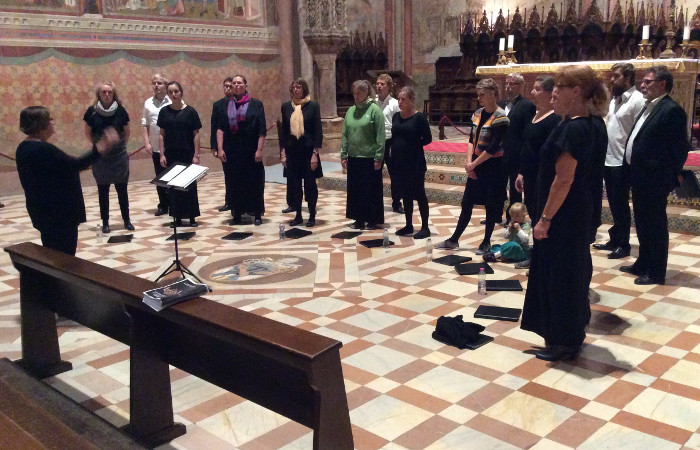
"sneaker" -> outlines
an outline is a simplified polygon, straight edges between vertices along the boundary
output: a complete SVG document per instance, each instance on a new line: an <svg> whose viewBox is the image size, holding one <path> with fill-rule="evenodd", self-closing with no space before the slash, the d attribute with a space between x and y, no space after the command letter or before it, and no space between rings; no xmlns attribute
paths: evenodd
<svg viewBox="0 0 700 450"><path fill-rule="evenodd" d="M483 254L483 260L487 262L497 262L497 258L496 258L494 253L489 251Z"/></svg>
<svg viewBox="0 0 700 450"><path fill-rule="evenodd" d="M517 269L528 268L530 267L530 259L526 260L515 263L514 267Z"/></svg>
<svg viewBox="0 0 700 450"><path fill-rule="evenodd" d="M491 245L490 247L490 242L482 242L479 246L477 250L475 252L476 255L482 255L490 251Z"/></svg>
<svg viewBox="0 0 700 450"><path fill-rule="evenodd" d="M417 232L413 237L415 239L423 239L428 237L431 236L431 233L429 229L427 228L423 228Z"/></svg>
<svg viewBox="0 0 700 450"><path fill-rule="evenodd" d="M407 236L413 234L414 230L413 226L406 226L396 231L395 234L398 236Z"/></svg>
<svg viewBox="0 0 700 450"><path fill-rule="evenodd" d="M440 249L451 250L459 249L459 243L457 242L452 242L449 239L439 243L435 246L436 249Z"/></svg>

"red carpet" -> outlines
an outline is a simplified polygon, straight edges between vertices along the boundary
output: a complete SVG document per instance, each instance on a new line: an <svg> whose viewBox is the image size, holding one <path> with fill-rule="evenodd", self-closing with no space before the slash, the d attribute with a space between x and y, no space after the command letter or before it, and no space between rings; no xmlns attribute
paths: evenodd
<svg viewBox="0 0 700 450"><path fill-rule="evenodd" d="M700 153L689 153L685 166L689 166L700 167Z"/></svg>
<svg viewBox="0 0 700 450"><path fill-rule="evenodd" d="M465 153L467 152L467 143L459 143L439 141L433 141L424 147L425 151L435 152L439 152L452 153L452 152Z"/></svg>

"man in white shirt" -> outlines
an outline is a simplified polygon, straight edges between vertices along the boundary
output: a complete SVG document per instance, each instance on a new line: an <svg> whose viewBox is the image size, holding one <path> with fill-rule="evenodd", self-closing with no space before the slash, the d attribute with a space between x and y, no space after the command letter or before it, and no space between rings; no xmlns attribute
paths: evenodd
<svg viewBox="0 0 700 450"><path fill-rule="evenodd" d="M147 153L151 155L153 162L156 176L160 175L164 169L160 163L160 150L159 143L160 129L157 125L158 116L161 109L166 106L172 103L167 94L167 78L160 74L154 74L151 82L154 95L145 101L142 116L142 124L144 147ZM162 187L157 187L159 201L155 215L158 216L168 213L169 205L167 190Z"/></svg>
<svg viewBox="0 0 700 450"><path fill-rule="evenodd" d="M626 257L630 255L630 245L629 241L631 220L629 201L629 194L630 188L628 171L623 169L623 160L626 144L636 119L645 106L644 95L635 88L635 67L629 63L617 63L612 66L611 80L612 88L612 97L607 118L607 125L608 143L604 173L604 178L607 197L614 225L609 229L609 241L604 244L593 244L595 249L611 251L607 258L614 259Z"/></svg>
<svg viewBox="0 0 700 450"><path fill-rule="evenodd" d="M389 74L380 74L377 79L375 87L377 92L376 101L377 105L382 109L385 121L385 148L384 157L391 180L393 165L391 159L392 134L391 132L393 115L399 111L398 101L392 97L390 93L393 86L393 80ZM401 194L398 189L394 189L393 179L391 185L392 210L403 215L404 211L401 204Z"/></svg>

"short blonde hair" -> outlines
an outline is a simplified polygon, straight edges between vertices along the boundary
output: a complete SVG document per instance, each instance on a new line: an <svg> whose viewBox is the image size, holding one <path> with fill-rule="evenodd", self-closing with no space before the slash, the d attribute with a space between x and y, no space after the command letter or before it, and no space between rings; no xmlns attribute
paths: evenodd
<svg viewBox="0 0 700 450"><path fill-rule="evenodd" d="M518 202L512 204L509 208L509 210L511 217L514 215L520 215L524 218L528 213L526 206L522 203Z"/></svg>

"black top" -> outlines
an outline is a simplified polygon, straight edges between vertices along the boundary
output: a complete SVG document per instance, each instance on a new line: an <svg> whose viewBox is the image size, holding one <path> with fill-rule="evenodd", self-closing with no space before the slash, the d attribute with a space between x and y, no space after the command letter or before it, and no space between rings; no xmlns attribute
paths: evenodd
<svg viewBox="0 0 700 450"><path fill-rule="evenodd" d="M188 105L181 110L177 110L168 105L160 110L157 124L164 132L164 150L167 162L169 164L176 162L191 164L194 156L195 149L194 142L194 131L201 129L202 125L197 112L194 108Z"/></svg>
<svg viewBox="0 0 700 450"><path fill-rule="evenodd" d="M225 98L220 99L213 103L210 123L211 127L210 140L210 145L213 151L218 151L218 148L216 128L220 115L227 115L227 107L229 99L228 97L223 97Z"/></svg>
<svg viewBox="0 0 700 450"><path fill-rule="evenodd" d="M536 123L531 122L524 130L522 136L522 147L520 155L520 168L519 173L524 174L532 174L537 172L539 164L539 156L540 150L549 135L561 120L561 116L552 113Z"/></svg>
<svg viewBox="0 0 700 450"><path fill-rule="evenodd" d="M319 106L315 101L310 101L302 106L302 112L304 124L304 135L299 140L303 147L322 148L323 140L322 126ZM290 100L282 104L281 108L282 120L282 126L280 130L280 145L285 148L294 147L297 145L297 138L291 134L290 127L290 119L294 109Z"/></svg>
<svg viewBox="0 0 700 450"><path fill-rule="evenodd" d="M25 140L19 144L16 154L16 161L18 174L25 193L27 210L35 228L42 231L46 226L57 225L76 225L86 221L85 207L79 174L81 170L87 169L100 155L95 151L89 152L77 158L68 155L52 144L43 141Z"/></svg>
<svg viewBox="0 0 700 450"><path fill-rule="evenodd" d="M564 202L552 219L550 232L570 233L588 235L592 221L592 211L593 205L592 188L597 180L599 170L598 165L603 165L607 143L607 134L604 123L599 117L590 116L564 120L553 131L541 149L537 188L537 199L538 217L540 217L547 200L556 172L556 163L561 153L569 153L577 162L574 178ZM601 152L603 156L602 162L600 156Z"/></svg>
<svg viewBox="0 0 700 450"><path fill-rule="evenodd" d="M93 143L98 141L102 136L104 129L108 127L114 127L123 141L124 135L124 128L130 121L129 115L124 107L119 105L112 116L103 116L98 113L93 105L88 107L84 115L83 119L91 129L92 139Z"/></svg>
<svg viewBox="0 0 700 450"><path fill-rule="evenodd" d="M433 141L431 131L427 120L424 114L418 112L407 118L402 118L399 111L392 117L392 162L396 170L406 174L421 174L425 173L427 169L423 147Z"/></svg>
<svg viewBox="0 0 700 450"><path fill-rule="evenodd" d="M520 154L522 142L522 135L525 128L536 114L536 108L532 102L522 96L518 95L514 100L508 115L510 121L508 129L503 139L504 163L518 167L518 162ZM498 105L505 108L506 102L502 102Z"/></svg>
<svg viewBox="0 0 700 450"><path fill-rule="evenodd" d="M238 121L238 129L235 134L230 129L229 122L227 113L219 114L216 129L223 131L223 148L226 153L227 158L227 162L237 163L242 159L254 159L254 155L257 150L258 139L262 136L266 136L266 122L264 108L262 102L251 97L248 108L245 121Z"/></svg>

